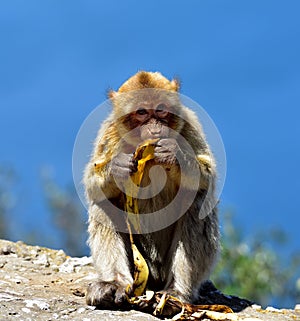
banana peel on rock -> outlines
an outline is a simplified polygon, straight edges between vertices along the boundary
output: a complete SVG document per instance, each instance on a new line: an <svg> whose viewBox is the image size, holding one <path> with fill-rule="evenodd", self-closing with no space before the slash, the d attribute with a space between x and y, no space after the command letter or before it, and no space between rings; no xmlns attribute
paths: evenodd
<svg viewBox="0 0 300 321"><path fill-rule="evenodd" d="M201 320L232 321L238 320L237 315L233 313L232 309L227 306L215 304L211 305L196 305L185 303L175 297L170 295L165 292L156 292L147 290L145 294L141 296L127 298L132 308L143 312L151 314L161 319L170 318L173 320Z"/></svg>

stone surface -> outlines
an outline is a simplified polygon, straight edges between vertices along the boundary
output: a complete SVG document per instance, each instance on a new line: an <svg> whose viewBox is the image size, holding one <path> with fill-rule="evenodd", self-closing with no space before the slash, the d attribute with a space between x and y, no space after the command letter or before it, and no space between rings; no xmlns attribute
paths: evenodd
<svg viewBox="0 0 300 321"><path fill-rule="evenodd" d="M77 258L70 258L63 252L35 246L28 246L21 242L16 243L0 240L0 321L21 320L31 321L70 320L77 321L116 320L129 321L160 320L150 315L136 311L119 311L97 310L85 304L85 290L88 283L95 278L96 274L89 257ZM258 305L234 314L233 319L246 321L271 320L271 321L300 320L300 311L298 307L294 310L274 309L263 310Z"/></svg>

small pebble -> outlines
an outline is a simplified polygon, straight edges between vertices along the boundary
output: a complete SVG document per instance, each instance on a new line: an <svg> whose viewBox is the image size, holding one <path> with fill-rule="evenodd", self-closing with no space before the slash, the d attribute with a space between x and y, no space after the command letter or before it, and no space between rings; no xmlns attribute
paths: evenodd
<svg viewBox="0 0 300 321"><path fill-rule="evenodd" d="M4 255L8 255L14 253L15 253L15 249L10 245L8 245L4 246L1 250L0 248L0 254Z"/></svg>
<svg viewBox="0 0 300 321"><path fill-rule="evenodd" d="M6 260L1 260L0 263L0 268L3 268L7 262Z"/></svg>
<svg viewBox="0 0 300 321"><path fill-rule="evenodd" d="M300 311L300 304L296 304L294 310L296 311Z"/></svg>
<svg viewBox="0 0 300 321"><path fill-rule="evenodd" d="M44 310L49 310L50 307L48 303L44 302L45 301L34 299L36 300L25 300L24 302L26 303L26 307L32 308L36 305L39 309Z"/></svg>
<svg viewBox="0 0 300 321"><path fill-rule="evenodd" d="M0 301L5 301L9 302L7 301L12 301L16 300L16 297L15 296L8 293L0 293Z"/></svg>
<svg viewBox="0 0 300 321"><path fill-rule="evenodd" d="M82 307L78 309L77 308L77 313L81 314L82 313L86 311L86 309Z"/></svg>
<svg viewBox="0 0 300 321"><path fill-rule="evenodd" d="M18 275L14 277L6 276L5 275L5 279L10 279L11 281L16 283L17 284L26 284L30 281L26 278Z"/></svg>
<svg viewBox="0 0 300 321"><path fill-rule="evenodd" d="M92 258L90 257L84 257L78 258L74 257L76 258L69 258L60 266L59 271L65 273L70 273L75 272L75 268L77 269L83 266L90 265L92 264Z"/></svg>
<svg viewBox="0 0 300 321"><path fill-rule="evenodd" d="M28 314L29 313L31 313L31 310L28 308L22 308L22 311Z"/></svg>
<svg viewBox="0 0 300 321"><path fill-rule="evenodd" d="M47 267L49 267L50 266L49 259L47 254L43 254L39 256L38 257L37 259L33 261L34 264L41 265Z"/></svg>
<svg viewBox="0 0 300 321"><path fill-rule="evenodd" d="M63 315L66 315L71 313L77 310L74 308L69 308L64 310L63 309L60 313Z"/></svg>
<svg viewBox="0 0 300 321"><path fill-rule="evenodd" d="M74 265L70 264L68 261L68 260L64 262L59 268L59 272L66 273L71 273L75 271L75 269Z"/></svg>
<svg viewBox="0 0 300 321"><path fill-rule="evenodd" d="M282 311L276 308L272 307L268 307L267 306L266 311L273 312L282 313Z"/></svg>

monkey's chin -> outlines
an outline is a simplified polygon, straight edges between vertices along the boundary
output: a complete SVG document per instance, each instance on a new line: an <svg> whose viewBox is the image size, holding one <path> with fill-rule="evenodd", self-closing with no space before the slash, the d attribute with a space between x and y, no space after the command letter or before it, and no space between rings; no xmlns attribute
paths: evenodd
<svg viewBox="0 0 300 321"><path fill-rule="evenodd" d="M144 140L143 138L143 141L153 140L156 140L164 138L163 136L157 135L151 135L147 136Z"/></svg>

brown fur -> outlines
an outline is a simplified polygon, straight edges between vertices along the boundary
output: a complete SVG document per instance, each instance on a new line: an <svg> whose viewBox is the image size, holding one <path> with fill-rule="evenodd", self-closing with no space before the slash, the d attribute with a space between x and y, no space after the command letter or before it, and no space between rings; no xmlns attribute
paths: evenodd
<svg viewBox="0 0 300 321"><path fill-rule="evenodd" d="M179 89L179 84L177 80L174 80L170 81L159 73L157 72L150 73L150 72L141 71L136 74L130 78L119 88L118 92L121 93L128 92L134 90L142 89L147 88L157 88L172 91L178 91Z"/></svg>

